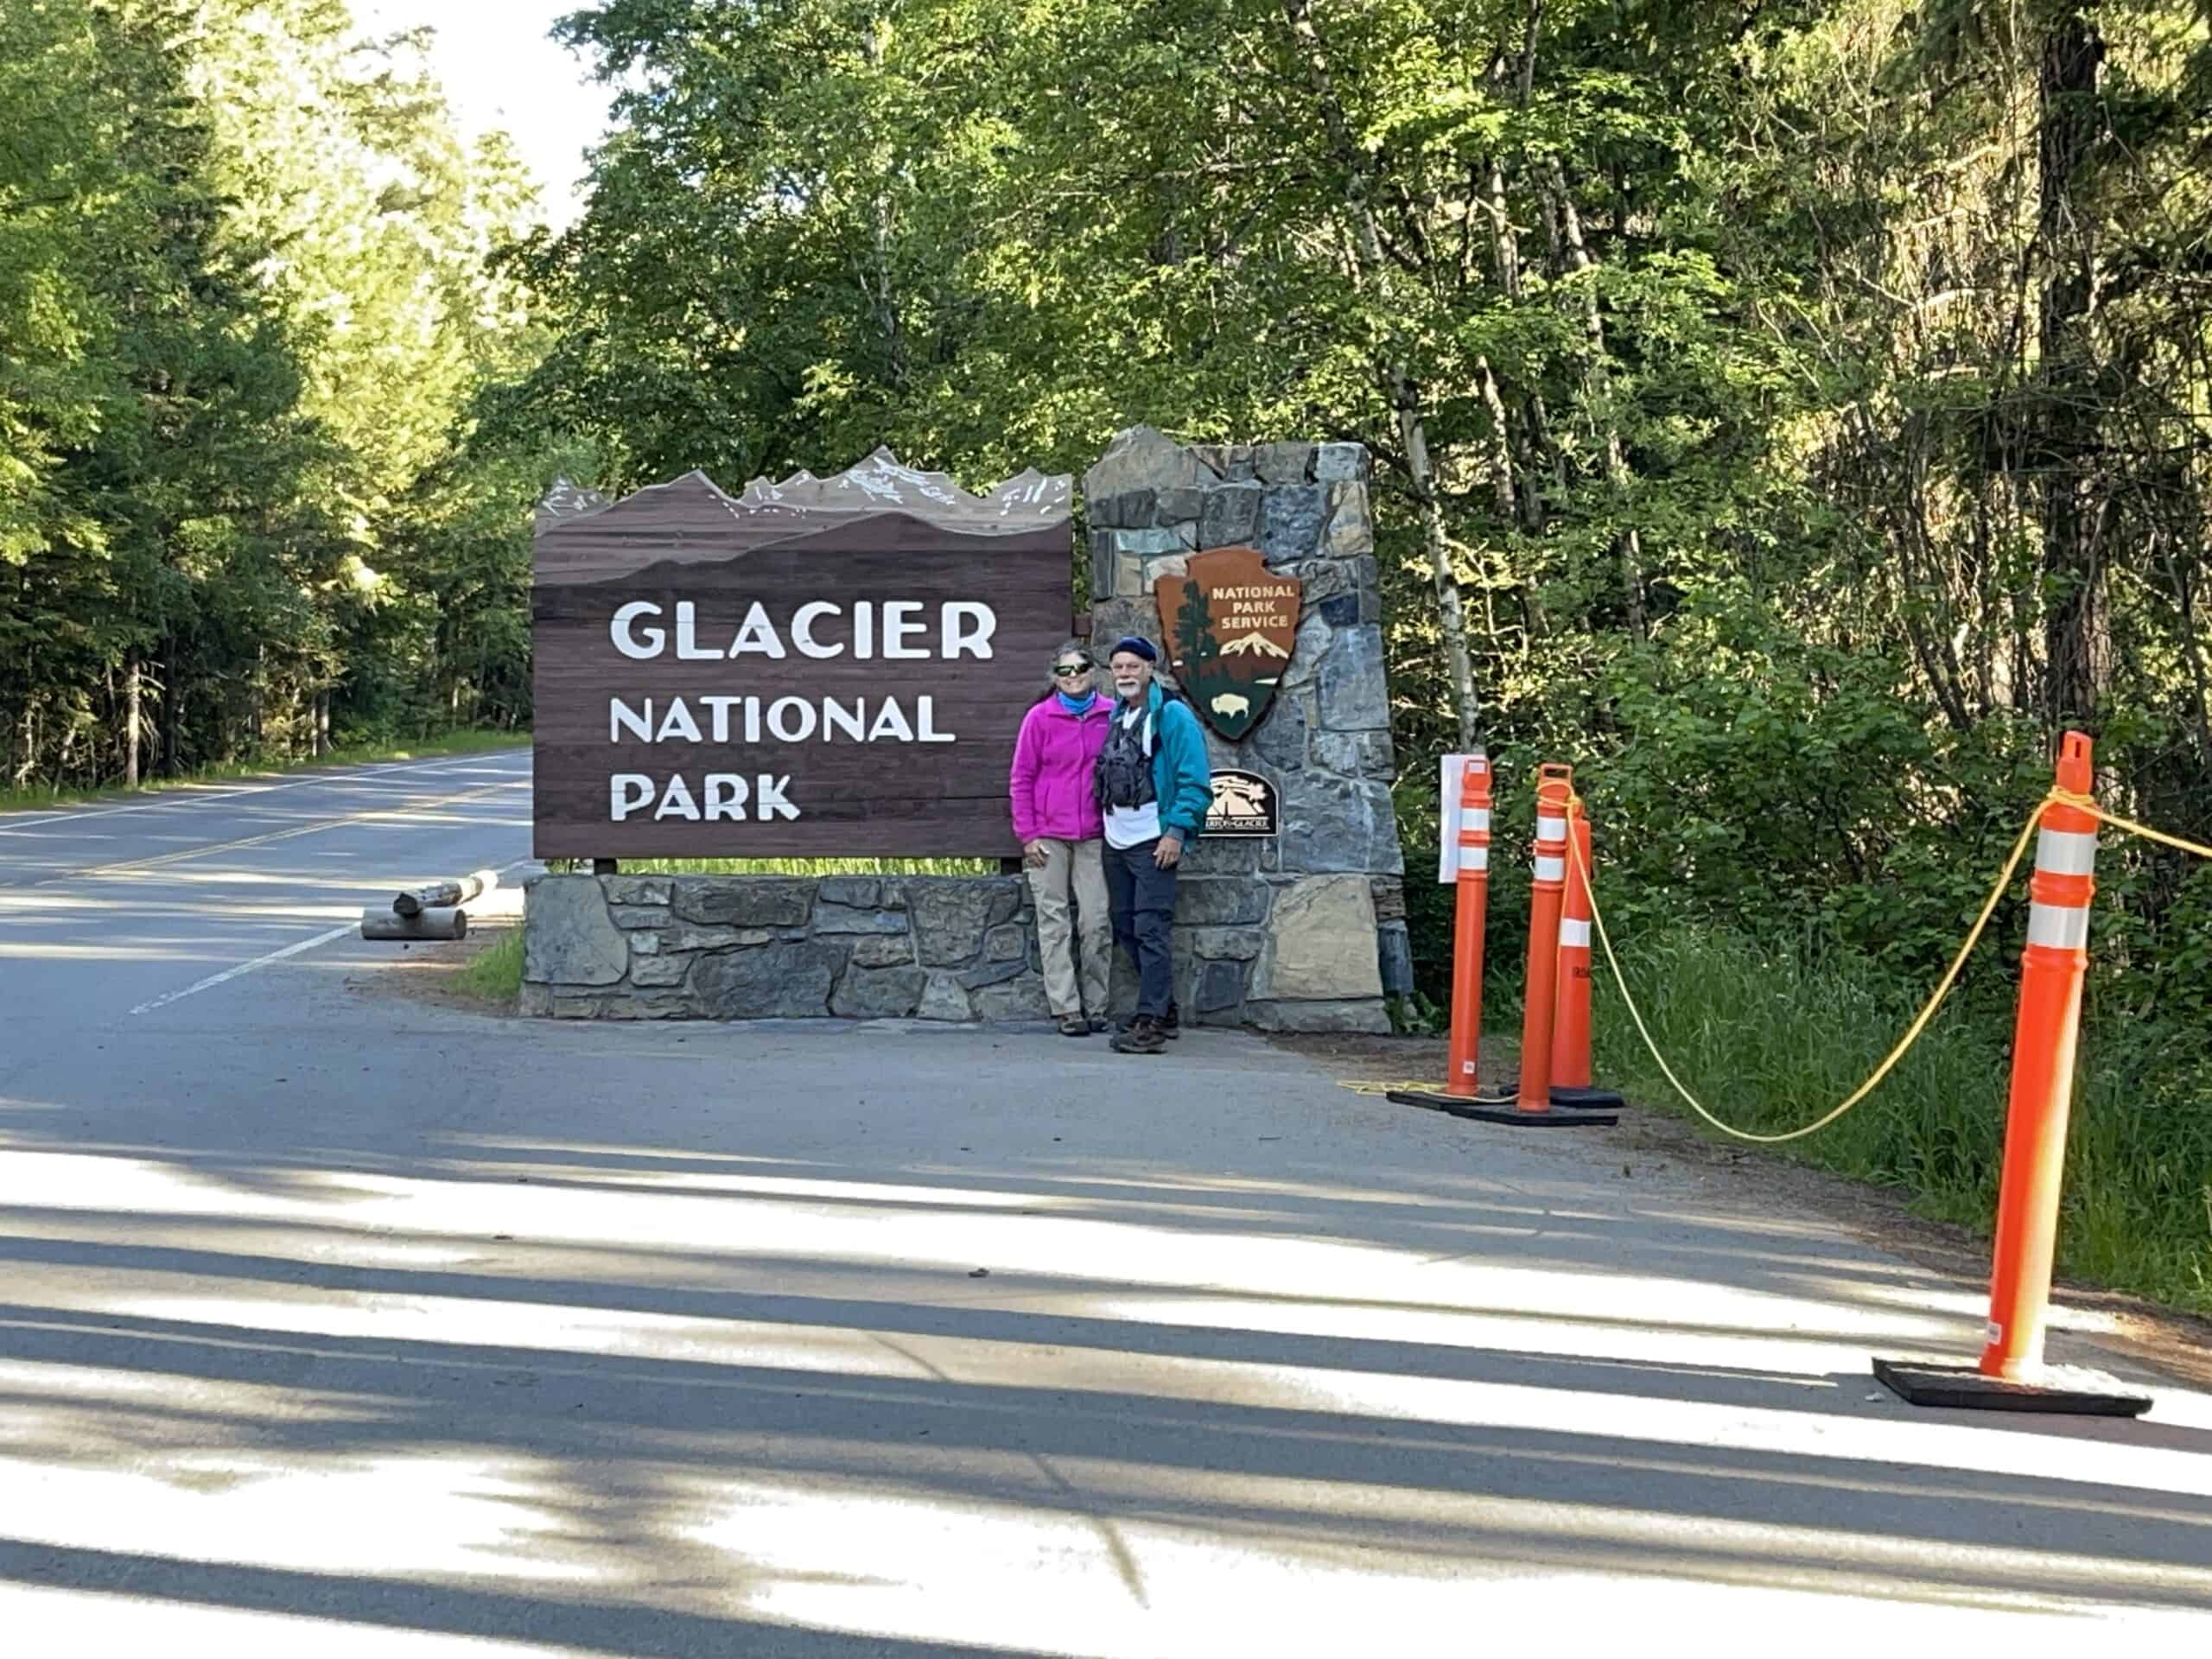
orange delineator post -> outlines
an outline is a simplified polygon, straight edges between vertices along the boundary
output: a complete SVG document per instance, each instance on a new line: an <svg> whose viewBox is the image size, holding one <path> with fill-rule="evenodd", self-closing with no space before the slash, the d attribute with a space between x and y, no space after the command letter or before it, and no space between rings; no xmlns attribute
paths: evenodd
<svg viewBox="0 0 2212 1659"><path fill-rule="evenodd" d="M2047 800L2041 810L2013 1046L1986 1343L1974 1369L1875 1359L1873 1376L1910 1403L1934 1408L2050 1412L2118 1418L2139 1416L2153 1407L2151 1395L2128 1392L2113 1378L2092 1376L2065 1383L2041 1371L2077 1043L2099 820L2092 812L2060 800ZM2069 731L2061 742L2056 770L2056 791L2088 800L2093 779L2091 740Z"/></svg>
<svg viewBox="0 0 2212 1659"><path fill-rule="evenodd" d="M1485 753L1478 751L1466 757L1463 769L1455 883L1455 925L1450 1033L1446 1094L1471 1100L1478 1092L1480 1019L1487 899L1491 773Z"/></svg>
<svg viewBox="0 0 2212 1659"><path fill-rule="evenodd" d="M1549 762L1539 767L1536 808L1537 821L1517 1110L1527 1115L1550 1113L1550 1068L1559 954L1559 928L1566 883L1567 816L1573 796L1571 767Z"/></svg>
<svg viewBox="0 0 2212 1659"><path fill-rule="evenodd" d="M2077 1039L2098 822L2082 809L2054 801L2043 809L2031 896L2031 903L2017 1018L1996 1234L1987 1338L1977 1369L1986 1376L2013 1382L2026 1379L2042 1362ZM2056 773L2059 788L2084 796L2090 793L2092 744L2088 735L2069 731L2062 742Z"/></svg>
<svg viewBox="0 0 2212 1659"><path fill-rule="evenodd" d="M1579 800L1570 801L1569 832L1577 857L1569 860L1558 934L1558 957L1554 1019L1552 1037L1549 1082L1553 1087L1586 1089L1592 1084L1591 1025L1592 995L1592 896L1583 873L1594 874L1590 825Z"/></svg>

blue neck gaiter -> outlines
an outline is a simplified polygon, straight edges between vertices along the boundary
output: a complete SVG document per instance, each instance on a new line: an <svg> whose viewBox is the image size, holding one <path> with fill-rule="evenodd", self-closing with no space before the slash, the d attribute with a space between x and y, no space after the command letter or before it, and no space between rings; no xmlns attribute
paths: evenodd
<svg viewBox="0 0 2212 1659"><path fill-rule="evenodd" d="M1097 695L1094 690L1079 698L1071 697L1067 693L1056 690L1055 694L1062 708L1071 714L1082 714L1090 710L1096 702Z"/></svg>

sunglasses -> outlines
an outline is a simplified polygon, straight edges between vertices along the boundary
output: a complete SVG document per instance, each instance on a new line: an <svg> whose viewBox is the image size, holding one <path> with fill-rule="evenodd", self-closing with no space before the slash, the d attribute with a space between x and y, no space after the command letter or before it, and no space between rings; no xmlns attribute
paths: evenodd
<svg viewBox="0 0 2212 1659"><path fill-rule="evenodd" d="M1093 665L1088 662L1074 664L1058 664L1054 665L1053 673L1058 677L1064 677L1090 672Z"/></svg>

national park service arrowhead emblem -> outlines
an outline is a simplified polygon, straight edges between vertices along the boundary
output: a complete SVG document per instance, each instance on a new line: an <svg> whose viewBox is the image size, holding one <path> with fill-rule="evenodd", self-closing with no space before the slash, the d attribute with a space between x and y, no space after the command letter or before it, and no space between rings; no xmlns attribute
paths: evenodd
<svg viewBox="0 0 2212 1659"><path fill-rule="evenodd" d="M1162 575L1155 581L1155 594L1168 657L1184 692L1207 723L1224 740L1240 741L1262 719L1291 659L1300 621L1300 582L1268 570L1259 550L1248 547L1215 549L1187 558L1187 576Z"/></svg>

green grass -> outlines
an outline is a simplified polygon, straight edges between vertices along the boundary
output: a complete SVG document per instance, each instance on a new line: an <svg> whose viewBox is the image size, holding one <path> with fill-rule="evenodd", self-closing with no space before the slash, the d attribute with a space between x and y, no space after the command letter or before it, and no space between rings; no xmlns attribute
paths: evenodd
<svg viewBox="0 0 2212 1659"><path fill-rule="evenodd" d="M42 785L0 789L0 811L34 810L136 798L201 785L282 776L324 769L457 755L525 747L531 742L528 732L465 730L413 741L348 745L311 762L269 760L232 762L201 768L176 778L151 780L134 791L118 785L77 788L58 788Z"/></svg>
<svg viewBox="0 0 2212 1659"><path fill-rule="evenodd" d="M996 874L996 860L968 858L850 858L661 859L621 860L619 866L624 874L682 874L820 876L849 874L913 875L971 875ZM548 861L548 867L557 872L588 868L585 861Z"/></svg>
<svg viewBox="0 0 2212 1659"><path fill-rule="evenodd" d="M1906 1027L1925 988L1893 985L1859 959L1764 952L1739 937L1691 930L1624 952L1624 966L1657 1044L1685 1084L1716 1115L1741 1129L1772 1134L1811 1122L1855 1088ZM2212 1058L2204 1046L2120 1019L2099 1020L2092 1006L2082 1029L2058 1243L2059 1271L2202 1313L2212 1313ZM1986 996L1981 1007L1948 1006L1897 1070L1866 1101L1829 1128L1772 1152L1910 1193L1916 1211L1988 1233L1993 1222L2010 1057L2010 1006ZM1689 1115L1637 1039L1601 958L1596 968L1596 1060L1601 1075L1642 1104Z"/></svg>
<svg viewBox="0 0 2212 1659"><path fill-rule="evenodd" d="M457 987L465 995L488 1003L512 1006L519 993L523 977L524 940L523 927L517 925L505 929L496 941L469 961L456 976Z"/></svg>

